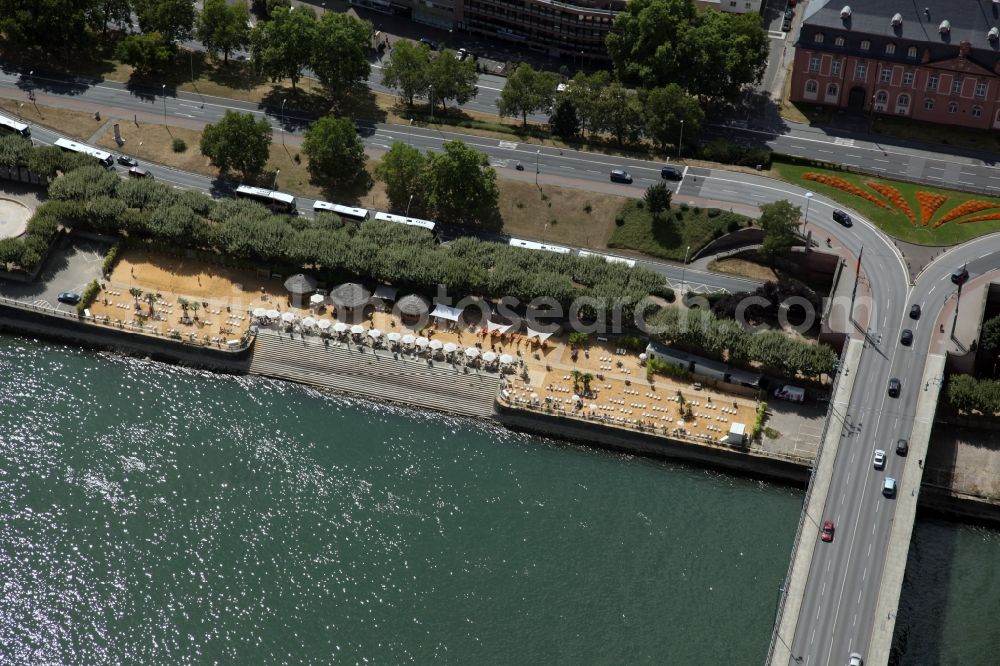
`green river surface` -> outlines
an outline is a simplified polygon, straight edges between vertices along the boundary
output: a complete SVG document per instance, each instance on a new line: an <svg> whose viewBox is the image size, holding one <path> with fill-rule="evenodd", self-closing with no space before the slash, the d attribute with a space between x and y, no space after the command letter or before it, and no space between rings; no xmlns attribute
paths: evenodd
<svg viewBox="0 0 1000 666"><path fill-rule="evenodd" d="M291 384L250 377L229 377L0 335L0 664L763 664L802 500L802 491L703 470L547 441L477 422L327 395ZM995 664L1000 644L993 620L1000 595L1000 538L992 531L923 520L914 533L918 564L909 568L896 651L902 663Z"/></svg>

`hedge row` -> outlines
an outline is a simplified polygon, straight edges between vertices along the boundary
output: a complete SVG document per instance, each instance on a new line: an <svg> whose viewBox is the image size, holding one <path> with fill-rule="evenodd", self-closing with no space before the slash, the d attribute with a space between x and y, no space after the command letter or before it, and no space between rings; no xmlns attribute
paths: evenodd
<svg viewBox="0 0 1000 666"><path fill-rule="evenodd" d="M947 390L948 401L954 407L962 412L969 413L977 412L984 415L994 415L1000 413L1000 381L989 379L978 379L970 375L957 374L951 376L948 381Z"/></svg>

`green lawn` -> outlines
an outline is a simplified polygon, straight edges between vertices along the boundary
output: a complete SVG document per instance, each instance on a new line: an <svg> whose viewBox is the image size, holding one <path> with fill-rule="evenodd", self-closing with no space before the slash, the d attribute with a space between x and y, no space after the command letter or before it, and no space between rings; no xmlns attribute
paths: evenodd
<svg viewBox="0 0 1000 666"><path fill-rule="evenodd" d="M674 204L669 211L655 220L642 201L630 201L623 206L619 215L623 223L619 225L617 220L607 247L634 250L651 256L670 260L684 261L686 249L690 245L690 257L712 240L724 234L750 225L753 221L745 216L717 209L702 209L684 204Z"/></svg>
<svg viewBox="0 0 1000 666"><path fill-rule="evenodd" d="M877 225L890 236L916 244L941 246L954 245L979 236L1000 230L1000 219L961 224L960 221L978 215L1000 213L1000 199L971 193L855 174L828 169L795 165L775 161L772 168L779 177L786 181L824 195L856 211ZM890 208L883 208L859 196L835 187L802 178L808 172L835 177L848 182L886 202ZM916 218L916 224L870 187L866 182L874 182L896 188L908 203ZM935 223L957 206L972 200L993 203L996 207L965 215L934 228ZM925 227L922 223L921 209L917 196L918 191L948 197L935 212Z"/></svg>

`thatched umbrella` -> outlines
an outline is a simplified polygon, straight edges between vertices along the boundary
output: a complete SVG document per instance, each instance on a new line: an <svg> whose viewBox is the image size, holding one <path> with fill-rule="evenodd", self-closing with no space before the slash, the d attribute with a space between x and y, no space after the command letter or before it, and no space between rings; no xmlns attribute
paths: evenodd
<svg viewBox="0 0 1000 666"><path fill-rule="evenodd" d="M361 307L368 303L371 297L371 292L367 290L364 286L358 283L344 283L332 290L329 295L330 299L336 305L344 308L351 309Z"/></svg>
<svg viewBox="0 0 1000 666"><path fill-rule="evenodd" d="M425 298L415 294L410 294L397 301L395 306L402 316L415 318L427 315L430 310L430 302Z"/></svg>
<svg viewBox="0 0 1000 666"><path fill-rule="evenodd" d="M292 276L287 279L284 284L285 288L292 294L301 296L312 293L316 290L318 282L310 276L301 273Z"/></svg>

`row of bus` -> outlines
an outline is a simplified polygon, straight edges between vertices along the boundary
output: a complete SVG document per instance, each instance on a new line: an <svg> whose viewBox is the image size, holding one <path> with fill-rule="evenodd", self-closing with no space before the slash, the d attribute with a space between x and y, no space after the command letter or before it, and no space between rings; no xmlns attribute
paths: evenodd
<svg viewBox="0 0 1000 666"><path fill-rule="evenodd" d="M360 223L369 219L420 227L433 232L437 225L432 221L387 213L322 201L316 201L313 206L313 213L327 212L334 213L342 219ZM276 213L289 214L297 214L297 204L296 199L293 195L277 191L245 185L241 185L236 190L236 196L258 202Z"/></svg>

